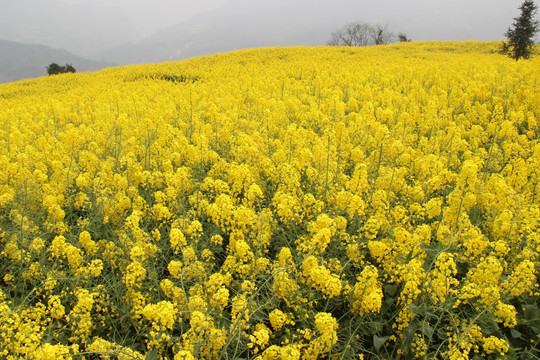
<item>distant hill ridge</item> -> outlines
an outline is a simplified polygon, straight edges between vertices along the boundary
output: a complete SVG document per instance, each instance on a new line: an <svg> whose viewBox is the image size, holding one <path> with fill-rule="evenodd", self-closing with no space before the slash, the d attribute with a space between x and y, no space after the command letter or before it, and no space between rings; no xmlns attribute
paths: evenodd
<svg viewBox="0 0 540 360"><path fill-rule="evenodd" d="M69 63L73 65L78 72L87 71L93 71L112 66L116 64L91 60L75 55L64 50L51 48L47 46L41 45L24 44L5 40L0 40L0 83L4 83L29 78L33 78L47 75L46 66L54 62L62 65Z"/></svg>

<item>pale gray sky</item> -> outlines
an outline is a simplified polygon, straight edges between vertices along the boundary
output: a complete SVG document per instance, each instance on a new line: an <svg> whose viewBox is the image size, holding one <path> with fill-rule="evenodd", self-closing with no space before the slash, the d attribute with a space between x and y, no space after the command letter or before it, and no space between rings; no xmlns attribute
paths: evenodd
<svg viewBox="0 0 540 360"><path fill-rule="evenodd" d="M470 26L469 17L466 13L474 16L480 25L489 27L489 24L503 19L509 24L512 18L518 14L517 8L523 0L350 0L327 0L323 1L330 4L335 3L344 8L343 11L351 13L351 18L362 17L362 13L367 14L379 13L377 17L392 19L412 19L416 21L422 19L433 26L436 34L437 24L444 25L445 19L455 24L456 28ZM82 5L121 9L130 16L141 36L146 36L159 29L179 23L201 12L213 10L226 3L234 3L236 0L36 0L43 4L61 3L66 7ZM0 0L0 20L3 7L9 7L18 2L18 8L27 6L30 13L34 0ZM299 0L250 0L250 8L265 7L269 3L293 3ZM321 2L317 0L313 0L313 6L317 7ZM50 11L58 11L57 6L49 6ZM20 21L24 23L24 14L20 14ZM492 34L492 38L497 36L501 34ZM425 38L429 37L429 33L425 33ZM0 39L3 38L0 32Z"/></svg>
<svg viewBox="0 0 540 360"><path fill-rule="evenodd" d="M430 17L439 22L445 18L450 19L458 27L469 27L468 16L462 16L465 11L474 14L479 24L486 25L497 20L506 19L510 22L513 17L518 15L517 8L524 0L368 0L341 1L351 7L351 15L362 9L367 13L380 12L382 17L397 18L417 18L426 15L425 19L429 22ZM67 5L82 4L97 5L110 8L115 7L122 9L130 15L142 35L147 35L161 28L175 24L185 20L198 13L215 9L224 4L228 0L72 0L58 0ZM251 0L251 5L255 8L259 6L264 7L268 2L292 3L296 0ZM326 0L328 4L336 0ZM464 23L459 23L461 15ZM0 0L4 1L22 1L20 0ZM40 0L45 3L52 0ZM316 7L317 1L312 1ZM494 14L496 18L489 18ZM431 24L436 27L436 23ZM429 37L429 33L424 36ZM492 34L496 36L501 34Z"/></svg>
<svg viewBox="0 0 540 360"><path fill-rule="evenodd" d="M214 9L225 2L227 0L91 0L58 0L67 5L82 4L89 4L103 6L101 7L119 8L128 13L134 21L137 28L143 36L147 35L161 28L172 25L188 19L195 14ZM11 0L15 2L21 0ZM42 0L41 1L46 2L49 0Z"/></svg>

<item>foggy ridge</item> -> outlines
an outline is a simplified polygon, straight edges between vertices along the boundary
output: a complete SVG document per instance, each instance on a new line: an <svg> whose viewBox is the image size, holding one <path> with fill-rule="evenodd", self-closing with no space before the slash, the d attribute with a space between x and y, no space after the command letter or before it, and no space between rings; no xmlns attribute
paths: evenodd
<svg viewBox="0 0 540 360"><path fill-rule="evenodd" d="M55 49L42 45L23 44L4 40L0 40L0 83L2 83L24 79L38 77L47 75L46 66L54 62L60 65L64 65L68 63L72 64L78 72L99 70L105 67L113 66L115 64L89 60L70 53L64 50Z"/></svg>

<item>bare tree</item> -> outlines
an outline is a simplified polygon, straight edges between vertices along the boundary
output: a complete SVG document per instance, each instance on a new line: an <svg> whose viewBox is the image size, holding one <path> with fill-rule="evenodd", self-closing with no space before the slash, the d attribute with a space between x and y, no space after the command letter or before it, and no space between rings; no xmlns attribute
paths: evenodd
<svg viewBox="0 0 540 360"><path fill-rule="evenodd" d="M335 46L363 46L387 44L395 41L395 35L391 32L389 30L387 25L382 26L377 24L378 25L373 26L367 23L349 23L342 28L332 33L331 38L327 43L328 45Z"/></svg>
<svg viewBox="0 0 540 360"><path fill-rule="evenodd" d="M330 41L329 40L328 45L337 46L365 46L370 45L371 40L371 35L373 32L373 28L371 25L364 23L351 23L346 25L342 28L332 33Z"/></svg>
<svg viewBox="0 0 540 360"><path fill-rule="evenodd" d="M385 45L390 43L394 41L396 36L389 30L388 25L380 26L382 25L377 24L376 26L375 24L373 35L372 33L373 39L373 43L376 45Z"/></svg>

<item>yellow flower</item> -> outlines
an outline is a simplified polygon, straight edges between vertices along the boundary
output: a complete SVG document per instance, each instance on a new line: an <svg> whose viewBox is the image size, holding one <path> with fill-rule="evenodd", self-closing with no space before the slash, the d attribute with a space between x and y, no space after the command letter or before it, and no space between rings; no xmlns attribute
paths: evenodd
<svg viewBox="0 0 540 360"><path fill-rule="evenodd" d="M312 255L306 259L302 265L302 269L305 277L306 277L309 284L310 284L327 296L331 298L340 295L342 290L342 285L341 281L337 275L332 273L324 266L320 266L316 257Z"/></svg>
<svg viewBox="0 0 540 360"><path fill-rule="evenodd" d="M199 311L194 311L191 315L190 325L191 327L195 332L195 333L199 333L203 331L208 328L211 324L211 319L210 319L203 313Z"/></svg>
<svg viewBox="0 0 540 360"><path fill-rule="evenodd" d="M287 324L295 325L294 321L292 321L291 316L284 313L280 310L278 309L274 309L269 315L269 319L272 327L274 330L279 331Z"/></svg>
<svg viewBox="0 0 540 360"><path fill-rule="evenodd" d="M315 325L320 335L310 341L308 348L306 349L305 356L308 359L317 359L320 355L325 354L330 351L331 347L337 343L338 339L337 334L337 330L339 326L336 320L328 313L321 312L315 315Z"/></svg>
<svg viewBox="0 0 540 360"><path fill-rule="evenodd" d="M90 264L88 266L88 270L94 277L98 277L101 275L103 268L103 263L101 260L97 259L96 260L92 260Z"/></svg>
<svg viewBox="0 0 540 360"><path fill-rule="evenodd" d="M37 253L41 253L39 252L45 247L45 243L41 238L37 237L35 238L34 238L30 246L31 246L31 250L32 250Z"/></svg>
<svg viewBox="0 0 540 360"><path fill-rule="evenodd" d="M183 233L180 229L173 228L170 232L170 243L172 248L174 249L175 253L178 253L182 247L187 246L186 238L185 237Z"/></svg>
<svg viewBox="0 0 540 360"><path fill-rule="evenodd" d="M498 338L494 336L490 336L490 337L484 339L484 342L483 347L486 353L488 354L492 354L496 352L500 355L504 355L508 352L509 348L509 346L508 342L502 339Z"/></svg>
<svg viewBox="0 0 540 360"><path fill-rule="evenodd" d="M174 360L195 360L195 358L191 352L186 350L181 350L177 352L174 357Z"/></svg>
<svg viewBox="0 0 540 360"><path fill-rule="evenodd" d="M142 264L138 261L134 261L127 266L125 275L123 280L127 288L131 288L138 287L142 284L142 282L146 277L146 270Z"/></svg>
<svg viewBox="0 0 540 360"><path fill-rule="evenodd" d="M67 359L73 359L72 355L78 354L78 348L76 345L68 346L61 344L55 344L45 343L41 345L33 352L32 357L37 360Z"/></svg>
<svg viewBox="0 0 540 360"><path fill-rule="evenodd" d="M513 327L517 324L516 315L517 317L517 312L514 306L509 304L505 304L500 301L496 304L496 308L493 314L497 317L496 321L502 323L506 327Z"/></svg>
<svg viewBox="0 0 540 360"><path fill-rule="evenodd" d="M76 289L75 294L77 298L77 302L67 317L67 320L71 327L73 336L69 337L71 341L75 341L79 340L84 342L87 337L91 335L92 330L95 325L92 320L92 316L91 312L94 306L94 294L85 289ZM60 307L57 302L53 302L57 313L59 316Z"/></svg>
<svg viewBox="0 0 540 360"><path fill-rule="evenodd" d="M141 313L148 321L152 322L152 327L159 331L164 331L165 329L172 330L174 324L176 319L176 312L172 303L168 301L162 301L156 304L148 304L142 309Z"/></svg>
<svg viewBox="0 0 540 360"><path fill-rule="evenodd" d="M352 291L353 295L352 310L362 315L372 312L379 312L382 305L382 300L383 296L382 287L378 280L378 272L377 268L371 265L367 265L357 277L357 281Z"/></svg>
<svg viewBox="0 0 540 360"><path fill-rule="evenodd" d="M56 295L49 297L48 305L50 314L52 318L57 319L57 320L62 319L65 314L65 308L61 303L60 297Z"/></svg>
<svg viewBox="0 0 540 360"><path fill-rule="evenodd" d="M210 301L210 305L212 306L216 306L221 310L222 310L228 305L229 295L229 290L225 288L221 287L217 292L212 295L212 299Z"/></svg>
<svg viewBox="0 0 540 360"><path fill-rule="evenodd" d="M299 288L298 285L294 279L292 279L288 273L284 271L280 271L275 275L274 280L274 290L276 294L276 297L282 299L286 301L290 301L290 296L297 292Z"/></svg>
<svg viewBox="0 0 540 360"><path fill-rule="evenodd" d="M169 263L167 268L169 272L173 277L177 279L181 279L183 274L183 266L182 262L175 260L171 260Z"/></svg>
<svg viewBox="0 0 540 360"><path fill-rule="evenodd" d="M118 357L118 360L125 360L132 359L141 360L146 359L144 355L127 347L123 347L119 345L105 340L99 337L94 337L93 342L87 347L87 351L94 353L109 353ZM106 355L101 355L101 357L105 357L107 359Z"/></svg>
<svg viewBox="0 0 540 360"><path fill-rule="evenodd" d="M516 297L526 292L533 292L533 285L536 281L535 268L534 264L528 260L523 260L517 265L510 275L507 280L502 283L501 288L511 296Z"/></svg>
<svg viewBox="0 0 540 360"><path fill-rule="evenodd" d="M254 349L254 353L256 353L263 349L268 345L270 338L270 331L267 329L261 329L253 332L253 333L254 334L249 336L250 343L248 343L248 347Z"/></svg>
<svg viewBox="0 0 540 360"><path fill-rule="evenodd" d="M212 244L220 246L223 242L223 238L219 235L214 235L213 237L212 235L211 242Z"/></svg>
<svg viewBox="0 0 540 360"><path fill-rule="evenodd" d="M433 198L428 201L425 206L426 212L428 219L432 219L440 215L442 207L443 199L438 197L439 198Z"/></svg>
<svg viewBox="0 0 540 360"><path fill-rule="evenodd" d="M82 253L79 249L74 246L70 244L66 244L64 248L65 254L67 258L69 264L72 269L75 270L79 269L83 263L84 259L83 258Z"/></svg>
<svg viewBox="0 0 540 360"><path fill-rule="evenodd" d="M452 254L445 252L441 252L437 257L435 263L435 267L431 272L429 276L432 284L428 290L431 294L435 302L444 302L448 294L452 293L451 288L459 285L459 281L455 277L457 274L457 266L453 258Z"/></svg>
<svg viewBox="0 0 540 360"><path fill-rule="evenodd" d="M390 253L390 249L386 244L381 241L376 241L370 240L372 241L368 241L368 248L372 257L376 259L380 263L384 261L385 256L389 254Z"/></svg>

